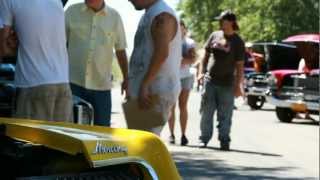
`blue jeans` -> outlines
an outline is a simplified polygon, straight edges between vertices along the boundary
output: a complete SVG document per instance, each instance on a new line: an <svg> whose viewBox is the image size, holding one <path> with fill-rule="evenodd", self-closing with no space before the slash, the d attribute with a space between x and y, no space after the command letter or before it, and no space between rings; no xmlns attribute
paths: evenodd
<svg viewBox="0 0 320 180"><path fill-rule="evenodd" d="M230 137L230 133L232 121L233 108L234 104L234 90L233 86L222 86L216 85L210 81L206 80L203 94L202 95L201 106L200 110L201 118L201 122L200 126L201 130L201 135L199 139L203 142L208 143L212 137L213 133L213 126L214 122L213 118L216 110L217 110L217 116L219 136L218 138L220 142L229 142L231 141Z"/></svg>
<svg viewBox="0 0 320 180"><path fill-rule="evenodd" d="M109 90L102 91L92 90L86 89L80 86L73 84L71 84L72 93L77 96L87 101L93 106L94 110L94 125L106 126L110 126L111 114L111 106L112 108L111 99L111 91Z"/></svg>

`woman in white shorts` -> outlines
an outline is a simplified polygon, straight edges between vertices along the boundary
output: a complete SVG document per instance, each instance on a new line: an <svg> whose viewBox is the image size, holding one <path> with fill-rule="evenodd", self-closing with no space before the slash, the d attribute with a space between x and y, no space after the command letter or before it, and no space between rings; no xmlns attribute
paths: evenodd
<svg viewBox="0 0 320 180"><path fill-rule="evenodd" d="M185 25L183 21L181 21L180 24L183 37L183 46L182 50L183 58L181 62L180 74L181 82L181 91L179 97L180 122L181 132L181 145L184 146L188 144L188 140L185 134L186 132L187 123L188 115L187 105L190 92L193 86L194 79L193 75L190 71L191 65L196 61L196 57L195 42L190 38L186 36L187 34L187 30ZM173 106L171 114L169 120L169 126L171 135L170 138L169 142L174 145L175 141L174 129L175 123L175 106Z"/></svg>

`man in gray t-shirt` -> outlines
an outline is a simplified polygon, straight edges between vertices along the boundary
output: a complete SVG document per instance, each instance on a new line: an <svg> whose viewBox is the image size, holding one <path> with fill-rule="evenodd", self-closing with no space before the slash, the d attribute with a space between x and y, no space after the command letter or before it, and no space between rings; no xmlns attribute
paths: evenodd
<svg viewBox="0 0 320 180"><path fill-rule="evenodd" d="M218 18L220 25L221 31L213 32L206 44L205 49L206 51L205 56L202 62L201 71L202 73L198 79L205 79L205 90L202 97L200 113L201 111L201 134L200 139L202 147L205 147L213 135L213 116L216 110L219 124L218 126L219 132L219 139L222 150L230 150L230 134L231 124L234 102L234 96L236 97L241 96L242 92L241 88L243 79L243 70L245 50L244 42L236 32L239 28L236 22L236 16L230 11L224 11Z"/></svg>

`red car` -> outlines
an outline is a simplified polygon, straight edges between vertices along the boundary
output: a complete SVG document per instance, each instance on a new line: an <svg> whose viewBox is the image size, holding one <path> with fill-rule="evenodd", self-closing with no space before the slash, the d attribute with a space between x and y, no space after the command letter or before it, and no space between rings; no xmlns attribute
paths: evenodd
<svg viewBox="0 0 320 180"><path fill-rule="evenodd" d="M297 46L297 50L301 58L299 65L295 70L291 69L284 69L272 71L270 73L269 79L270 91L267 97L268 102L276 106L276 114L279 120L283 122L291 122L293 118L295 118L297 113L315 114L319 115L320 110L319 79L319 52L320 34L303 34L289 37L282 42L291 43Z"/></svg>
<svg viewBox="0 0 320 180"><path fill-rule="evenodd" d="M257 43L252 43L251 47L251 53L254 60L254 72L246 73L245 90L247 98L247 102L251 109L257 110L262 108L266 100L265 96L269 89L268 84L268 73L266 72L282 69L296 69L299 63L300 59L295 45L286 44L282 43L270 42L259 42Z"/></svg>

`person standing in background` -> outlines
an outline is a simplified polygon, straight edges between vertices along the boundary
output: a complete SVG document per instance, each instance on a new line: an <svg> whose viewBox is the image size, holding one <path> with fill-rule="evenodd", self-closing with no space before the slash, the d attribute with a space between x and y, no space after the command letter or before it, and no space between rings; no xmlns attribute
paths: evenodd
<svg viewBox="0 0 320 180"><path fill-rule="evenodd" d="M112 63L114 56L114 50L123 75L122 92L127 94L128 80L128 64L126 52L125 50L127 46L125 33L122 20L118 12L114 9L110 7L102 0L85 0L85 2L73 5L68 8L66 12L66 27L68 46L68 50L70 61L70 78L72 91L76 95L92 104L94 111L94 125L110 126L112 102L111 98L112 78Z"/></svg>
<svg viewBox="0 0 320 180"><path fill-rule="evenodd" d="M206 147L213 134L213 117L216 110L217 110L217 116L219 135L220 146L221 150L230 150L230 142L231 140L230 135L234 102L234 97L238 97L242 95L243 74L244 70L245 48L244 43L240 36L237 33L239 27L237 23L236 16L233 12L228 10L221 13L217 20L219 20L221 31L213 32L207 42L205 47L206 51L205 56L202 62L200 79L205 81L204 90L202 95L200 112L201 114L201 124L200 147Z"/></svg>
<svg viewBox="0 0 320 180"><path fill-rule="evenodd" d="M187 29L185 24L181 19L180 24L183 39L182 50L182 54L183 58L181 62L180 72L181 88L181 92L180 92L178 101L180 113L181 140L181 145L184 146L188 144L188 140L185 134L186 134L186 130L188 117L188 110L187 108L190 91L191 91L193 87L194 77L192 73L190 71L191 66L196 60L196 46L194 40L188 37L187 36ZM171 114L168 121L169 125L170 132L171 134L169 142L174 145L175 141L174 129L175 125L175 104L171 110Z"/></svg>

